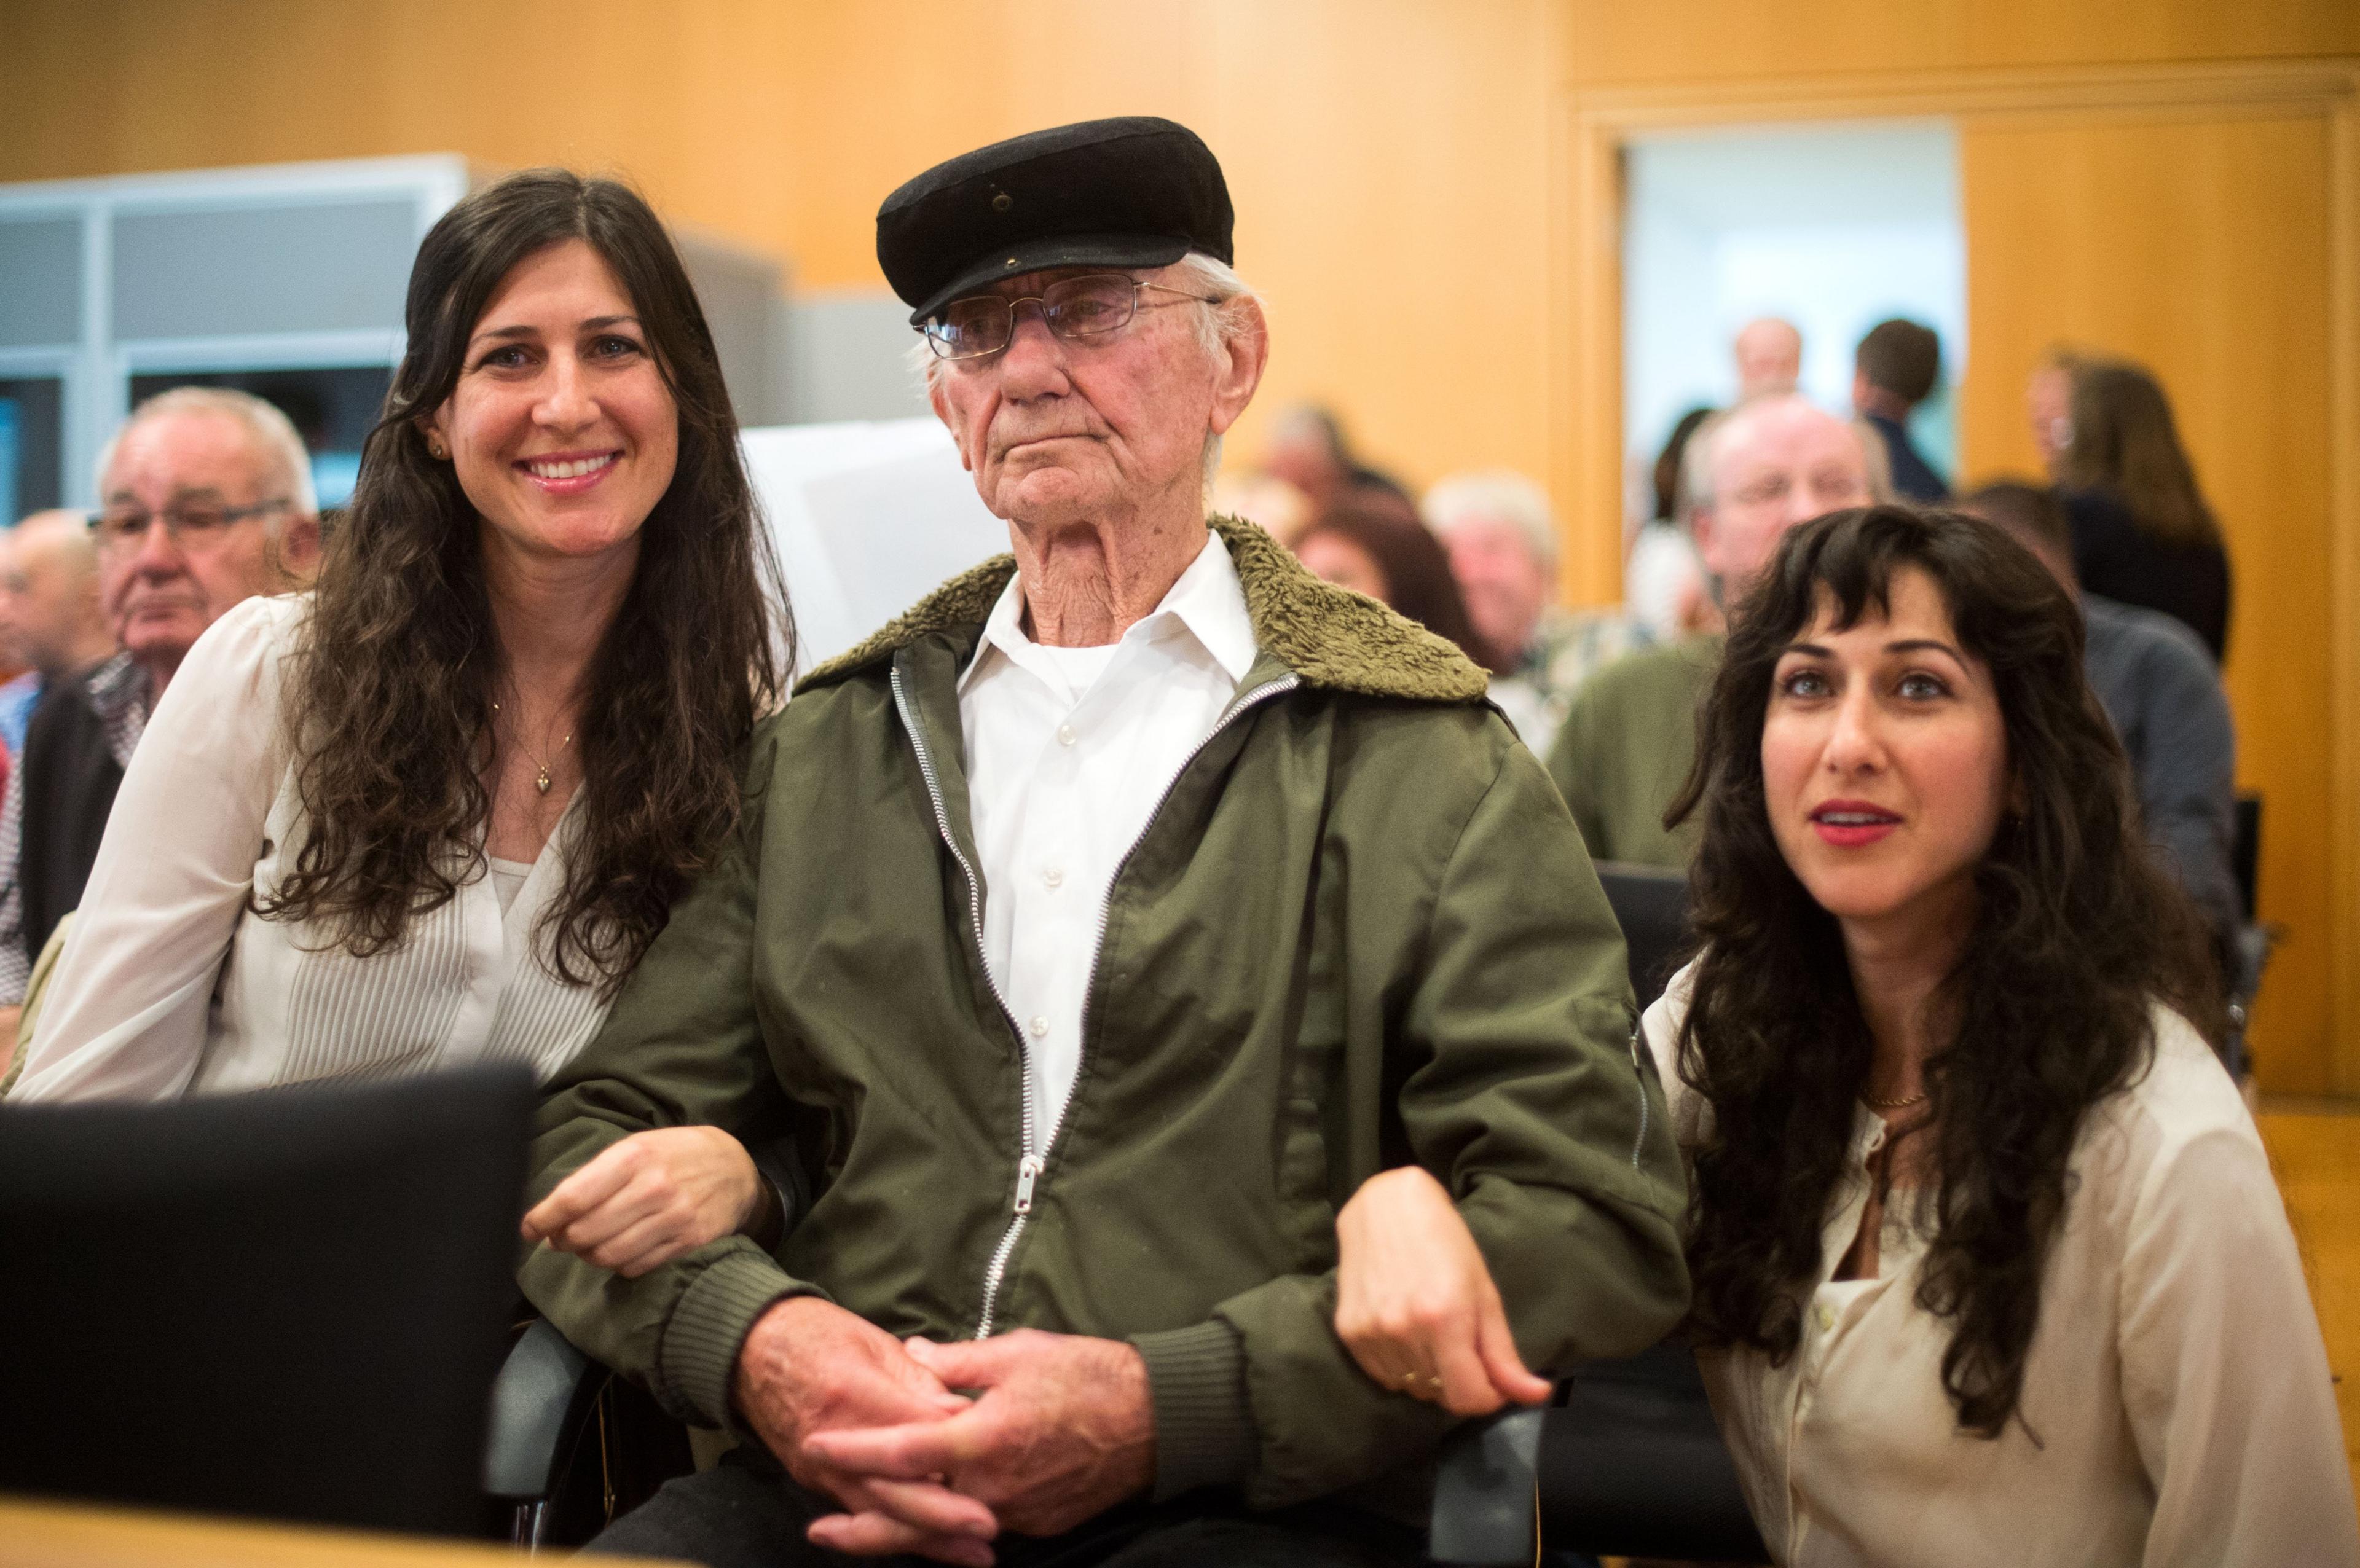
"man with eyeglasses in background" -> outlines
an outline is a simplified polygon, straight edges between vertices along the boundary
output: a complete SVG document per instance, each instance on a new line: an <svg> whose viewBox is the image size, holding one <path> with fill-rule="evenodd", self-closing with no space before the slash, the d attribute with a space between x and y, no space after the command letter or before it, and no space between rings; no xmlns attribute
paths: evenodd
<svg viewBox="0 0 2360 1568"><path fill-rule="evenodd" d="M230 389L183 387L159 394L137 408L101 453L98 510L87 522L97 560L100 612L120 651L44 693L0 808L0 1063L13 1057L18 1019L36 962L59 922L79 904L126 765L154 707L194 642L222 614L248 597L294 587L308 575L320 548L317 507L306 449L286 416L262 399Z"/></svg>
<svg viewBox="0 0 2360 1568"><path fill-rule="evenodd" d="M1548 753L1548 769L1595 859L1685 871L1699 829L1693 818L1674 832L1662 820L1694 761L1697 703L1720 665L1725 639L1721 616L1754 585L1789 528L1826 513L1892 498L1883 444L1865 423L1837 419L1791 391L1754 397L1703 425L1689 444L1687 465L1693 533L1714 602L1710 628L1674 645L1635 652L1601 670L1580 689Z"/></svg>

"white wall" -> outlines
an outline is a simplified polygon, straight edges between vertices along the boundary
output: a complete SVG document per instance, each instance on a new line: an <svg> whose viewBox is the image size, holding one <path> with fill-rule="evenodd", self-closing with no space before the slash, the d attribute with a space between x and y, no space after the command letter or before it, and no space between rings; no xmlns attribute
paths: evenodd
<svg viewBox="0 0 2360 1568"><path fill-rule="evenodd" d="M1890 316L1906 316L1933 327L1943 338L1946 386L1962 374L1965 336L1965 248L1959 198L1956 137L1949 124L1916 122L1666 135L1640 140L1630 149L1625 255L1625 448L1634 465L1647 467L1679 414L1697 404L1726 405L1737 389L1730 340L1753 317L1781 315L1803 332L1802 391L1832 409L1849 411L1855 344L1868 327ZM1944 471L1954 450L1947 397L1939 393L1912 423L1922 449Z"/></svg>

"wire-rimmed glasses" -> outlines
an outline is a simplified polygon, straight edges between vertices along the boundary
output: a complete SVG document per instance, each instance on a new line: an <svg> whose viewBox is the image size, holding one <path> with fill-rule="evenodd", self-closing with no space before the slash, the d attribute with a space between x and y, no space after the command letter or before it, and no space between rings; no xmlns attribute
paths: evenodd
<svg viewBox="0 0 2360 1568"><path fill-rule="evenodd" d="M288 507L292 502L283 497L240 507L227 507L203 503L179 503L156 512L137 506L115 506L88 517L87 524L99 551L112 555L137 549L155 523L161 520L169 540L186 550L203 550L224 537L235 523Z"/></svg>
<svg viewBox="0 0 2360 1568"><path fill-rule="evenodd" d="M1137 297L1141 289L1153 289L1200 303L1216 304L1216 300L1115 272L1067 277L1043 288L1037 295L1012 298L980 293L951 300L921 329L936 356L946 360L979 359L1002 352L1012 340L1018 306L1037 303L1048 332L1064 340L1088 340L1120 332L1143 306Z"/></svg>

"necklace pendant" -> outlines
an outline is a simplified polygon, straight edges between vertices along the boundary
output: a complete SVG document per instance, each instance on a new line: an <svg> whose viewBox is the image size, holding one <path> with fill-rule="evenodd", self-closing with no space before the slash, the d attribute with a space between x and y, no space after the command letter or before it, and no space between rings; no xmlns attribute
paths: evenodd
<svg viewBox="0 0 2360 1568"><path fill-rule="evenodd" d="M536 788L539 792L545 795L550 789L552 783L551 776L544 767L539 772L536 779Z"/></svg>

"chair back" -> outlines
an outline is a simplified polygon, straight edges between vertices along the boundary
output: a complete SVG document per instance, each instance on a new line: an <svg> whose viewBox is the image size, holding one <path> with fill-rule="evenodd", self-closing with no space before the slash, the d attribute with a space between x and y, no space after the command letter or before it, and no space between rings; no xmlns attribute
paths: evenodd
<svg viewBox="0 0 2360 1568"><path fill-rule="evenodd" d="M2256 919L2258 859L2262 822L2263 798L2258 792L2241 792L2234 797L2231 857L2233 877L2237 889L2243 921L2250 926Z"/></svg>
<svg viewBox="0 0 2360 1568"><path fill-rule="evenodd" d="M0 1105L0 1489L184 1510L249 1515L383 1530L463 1533L478 1528L488 1393L505 1343L534 1084L521 1066L437 1073L385 1085L290 1090L152 1105Z"/></svg>
<svg viewBox="0 0 2360 1568"><path fill-rule="evenodd" d="M1625 1361L1588 1363L1562 1386L1562 1408L1551 1410L1540 1433L1536 1468L1542 1541L1549 1546L1606 1555L1754 1563L1769 1562L1689 1348L1668 1341Z"/></svg>
<svg viewBox="0 0 2360 1568"><path fill-rule="evenodd" d="M1677 965L1687 941L1687 878L1681 872L1616 862L1599 862L1595 870L1623 933L1632 984L1643 1010L1659 996Z"/></svg>

